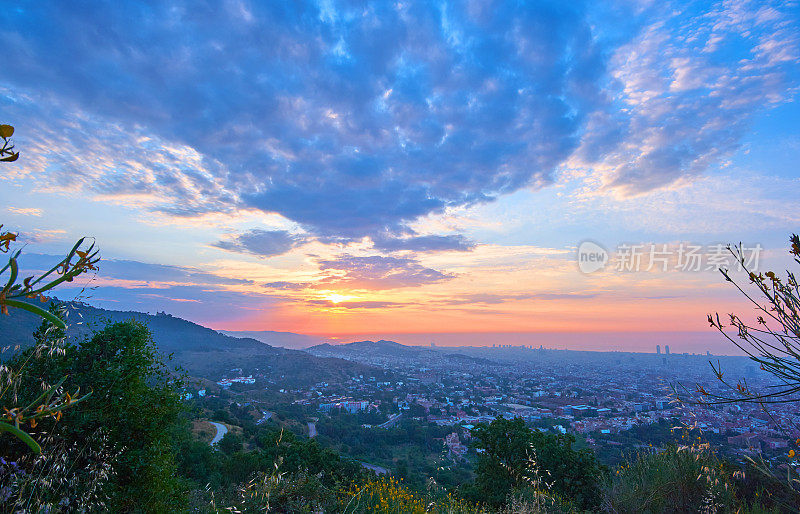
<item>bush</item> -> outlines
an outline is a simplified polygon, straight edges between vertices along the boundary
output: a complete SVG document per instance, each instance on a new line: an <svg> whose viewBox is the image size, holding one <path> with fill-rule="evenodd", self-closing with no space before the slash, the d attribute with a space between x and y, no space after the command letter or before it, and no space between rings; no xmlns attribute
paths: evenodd
<svg viewBox="0 0 800 514"><path fill-rule="evenodd" d="M736 502L732 482L723 462L705 446L697 447L671 447L661 452L642 454L622 465L613 476L611 484L607 490L603 502L604 510L617 513L661 513L716 512L732 509Z"/></svg>
<svg viewBox="0 0 800 514"><path fill-rule="evenodd" d="M63 353L44 360L30 360L30 354L34 349L19 353L11 363L28 362L29 372L20 389L20 397L23 403L36 394L41 380L51 383L59 377L67 377L64 386L69 390L92 391L92 396L72 407L67 421L44 420L39 427L65 447L77 446L82 449L69 458L64 468L71 473L88 465L85 456L92 454L107 454L115 456L107 462L112 467L108 482L103 488L110 509L117 511L136 509L148 511L172 511L182 503L184 495L177 476L172 439L173 431L179 428L183 408L179 394L181 382L169 372L144 325L131 321L107 326L79 345L66 344Z"/></svg>
<svg viewBox="0 0 800 514"><path fill-rule="evenodd" d="M510 420L498 418L489 425L479 425L473 432L476 447L483 450L476 467L476 480L473 487L464 489L467 496L474 501L487 503L496 506L502 505L510 494L521 489L532 487L540 491L546 490L569 499L577 506L584 509L595 509L599 504L602 496L601 483L605 480L606 469L598 463L593 452L589 450L576 450L572 448L575 440L573 435L549 434L529 429L521 418Z"/></svg>

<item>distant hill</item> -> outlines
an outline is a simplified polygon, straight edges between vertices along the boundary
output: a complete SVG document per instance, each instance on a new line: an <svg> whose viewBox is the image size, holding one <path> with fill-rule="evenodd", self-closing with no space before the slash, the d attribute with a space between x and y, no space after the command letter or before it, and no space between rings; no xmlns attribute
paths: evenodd
<svg viewBox="0 0 800 514"><path fill-rule="evenodd" d="M321 343L323 339L319 337L289 332L265 331L219 331L222 333L233 337L254 339L263 343L273 346L294 349L304 349Z"/></svg>
<svg viewBox="0 0 800 514"><path fill-rule="evenodd" d="M246 375L257 369L287 385L332 381L357 375L372 376L385 376L384 370L340 359L317 357L301 351L274 347L252 338L240 338L230 336L189 321L164 313L154 315L132 311L116 311L98 308L77 302L66 302L69 340L79 342L107 323L134 319L147 325L153 335L153 340L164 354L172 354L175 363L182 366L193 376L215 379L235 368L241 368ZM20 346L24 348L33 343L32 332L41 324L41 319L25 311L13 310L10 316L0 316L0 346Z"/></svg>
<svg viewBox="0 0 800 514"><path fill-rule="evenodd" d="M380 340L378 341L360 341L344 344L335 345L326 343L311 347L305 350L315 356L326 357L336 357L356 361L367 362L384 359L401 359L422 364L434 361L446 361L452 363L458 363L494 366L499 363L485 358L461 354L449 348L429 347L404 345L393 341Z"/></svg>
<svg viewBox="0 0 800 514"><path fill-rule="evenodd" d="M314 355L319 355L343 357L383 357L406 358L414 358L420 356L420 353L430 351L424 347L408 346L392 341L380 340L378 341L360 341L343 344L334 345L326 343L310 347L306 351Z"/></svg>

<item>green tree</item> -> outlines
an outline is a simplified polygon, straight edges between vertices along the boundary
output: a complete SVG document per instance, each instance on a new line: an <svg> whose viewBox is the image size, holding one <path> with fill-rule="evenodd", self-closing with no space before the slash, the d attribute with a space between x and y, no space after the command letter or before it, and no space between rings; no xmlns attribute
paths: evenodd
<svg viewBox="0 0 800 514"><path fill-rule="evenodd" d="M219 449L223 452L230 455L236 452L243 450L243 441L241 436L237 434L231 432L227 432L219 442Z"/></svg>
<svg viewBox="0 0 800 514"><path fill-rule="evenodd" d="M474 446L482 450L476 468L476 480L472 489L466 489L473 499L495 505L501 504L513 491L528 488L537 482L561 496L568 499L581 508L590 509L598 506L601 498L601 484L607 471L597 461L592 450L576 450L571 447L575 441L573 435L549 434L529 429L520 417L510 420L499 418L488 425L480 425L472 432L475 439Z"/></svg>
<svg viewBox="0 0 800 514"><path fill-rule="evenodd" d="M64 384L69 390L92 391L92 395L71 410L68 423L54 423L46 430L62 441L89 448L101 443L98 434L103 434L102 442L117 455L109 464L113 472L106 490L111 510L161 512L174 510L182 502L182 490L177 476L172 439L173 432L181 428L181 413L183 409L179 394L181 382L164 364L147 328L136 321L110 324L79 345L67 343L62 354L32 363L30 371L31 386L35 385L34 377L52 380L56 377L67 377ZM78 470L83 464L79 456L70 466ZM27 360L29 351L19 354L14 360ZM35 387L25 387L22 391L36 391Z"/></svg>

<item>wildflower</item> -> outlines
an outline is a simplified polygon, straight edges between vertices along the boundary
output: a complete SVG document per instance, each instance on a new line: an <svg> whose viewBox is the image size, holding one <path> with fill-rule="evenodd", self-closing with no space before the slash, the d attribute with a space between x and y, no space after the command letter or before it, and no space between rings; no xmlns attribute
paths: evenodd
<svg viewBox="0 0 800 514"><path fill-rule="evenodd" d="M788 454L789 458L794 458L796 454L794 450L792 449L793 450L789 450Z"/></svg>

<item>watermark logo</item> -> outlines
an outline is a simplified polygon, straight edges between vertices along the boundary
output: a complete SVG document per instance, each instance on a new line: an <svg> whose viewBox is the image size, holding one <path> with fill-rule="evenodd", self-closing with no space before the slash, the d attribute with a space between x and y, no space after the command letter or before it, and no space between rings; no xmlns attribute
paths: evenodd
<svg viewBox="0 0 800 514"><path fill-rule="evenodd" d="M618 245L614 252L610 253L598 243L586 240L578 246L577 258L579 270L584 273L592 273L602 270L607 266L618 272L662 272L675 271L692 272L715 271L722 269L737 269L758 272L762 248L761 244L746 245L741 244L733 248L720 243L703 245L689 243L661 244L647 243Z"/></svg>
<svg viewBox="0 0 800 514"><path fill-rule="evenodd" d="M592 241L582 241L578 247L577 256L579 270L583 273L592 273L603 269L609 260L609 255L606 249Z"/></svg>

